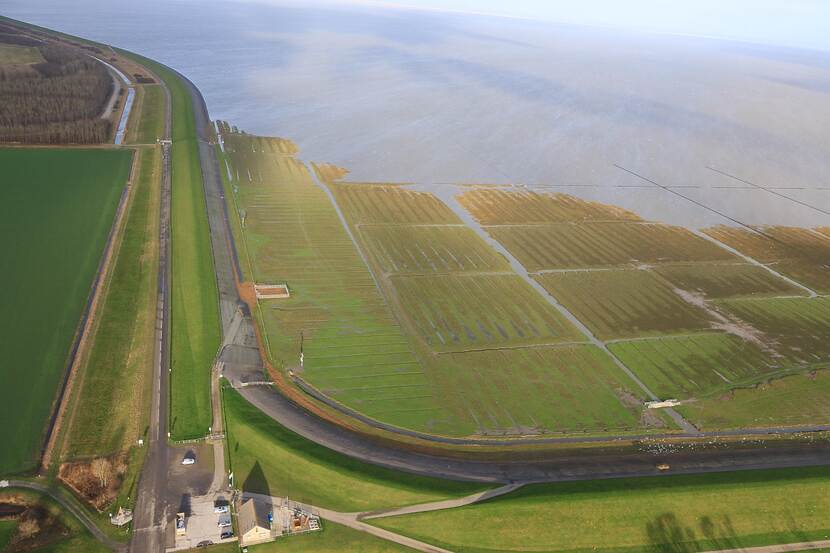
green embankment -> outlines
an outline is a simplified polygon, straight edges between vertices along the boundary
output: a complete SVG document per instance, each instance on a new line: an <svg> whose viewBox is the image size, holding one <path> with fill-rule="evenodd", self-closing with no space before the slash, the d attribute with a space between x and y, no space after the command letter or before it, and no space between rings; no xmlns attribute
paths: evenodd
<svg viewBox="0 0 830 553"><path fill-rule="evenodd" d="M130 143L145 144L151 144L163 136L165 123L165 97L163 88L159 85L145 85L141 87L142 97L138 114L139 119L133 129L128 130L128 134Z"/></svg>
<svg viewBox="0 0 830 553"><path fill-rule="evenodd" d="M71 416L66 451L69 457L111 454L125 450L139 438L146 426L149 379L153 358L153 341L157 276L157 222L160 154L157 148L141 150L139 165L139 176L134 184L133 199L125 220L123 235L104 302L101 307L89 356L83 370L74 412Z"/></svg>
<svg viewBox="0 0 830 553"><path fill-rule="evenodd" d="M387 553L402 553L415 551L414 550L332 522L323 521L323 531L277 540L271 543L259 545L249 549L253 553Z"/></svg>
<svg viewBox="0 0 830 553"><path fill-rule="evenodd" d="M11 539L15 531L17 523L13 520L0 520L0 551L4 551L5 548Z"/></svg>
<svg viewBox="0 0 830 553"><path fill-rule="evenodd" d="M523 551L583 553L592 552L616 553L669 552L684 553L826 539L830 536L830 521L826 516L830 508L830 467L809 468L611 480L532 485L504 497L458 509L373 520L374 524L457 552L472 553Z"/></svg>
<svg viewBox="0 0 830 553"><path fill-rule="evenodd" d="M237 486L247 491L290 498L322 507L345 511L373 510L432 501L469 494L484 489L485 485L420 477L371 465L345 456L318 445L286 429L252 405L233 389L224 387L223 392L229 455Z"/></svg>
<svg viewBox="0 0 830 553"><path fill-rule="evenodd" d="M3 385L0 390L0 444L0 474L20 472L33 468L37 461L43 435L64 370L68 353L107 239L122 190L129 177L132 152L127 150L39 149L0 149L0 165L3 175L0 191L0 236L14 238L4 242L4 270L0 274L0 334L3 338L3 362L0 367Z"/></svg>
<svg viewBox="0 0 830 553"><path fill-rule="evenodd" d="M205 436L211 423L210 382L210 368L220 343L220 331L218 305L218 294L214 272L192 100L184 82L171 70L151 60L119 50L121 54L132 58L150 69L163 80L170 90L172 103L172 228L171 335L170 430L172 439L179 440Z"/></svg>

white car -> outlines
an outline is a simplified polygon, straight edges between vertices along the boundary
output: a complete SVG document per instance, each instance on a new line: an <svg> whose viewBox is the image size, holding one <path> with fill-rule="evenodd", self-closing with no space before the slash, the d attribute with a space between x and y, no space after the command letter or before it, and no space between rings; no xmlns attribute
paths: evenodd
<svg viewBox="0 0 830 553"><path fill-rule="evenodd" d="M218 522L218 526L219 528L223 528L232 526L232 523L230 519L220 519Z"/></svg>
<svg viewBox="0 0 830 553"><path fill-rule="evenodd" d="M217 505L219 506L215 506L214 512L218 514L222 514L230 512L229 511L229 507L226 505Z"/></svg>
<svg viewBox="0 0 830 553"><path fill-rule="evenodd" d="M182 459L181 464L184 465L191 465L195 464L196 460L194 457L186 457Z"/></svg>

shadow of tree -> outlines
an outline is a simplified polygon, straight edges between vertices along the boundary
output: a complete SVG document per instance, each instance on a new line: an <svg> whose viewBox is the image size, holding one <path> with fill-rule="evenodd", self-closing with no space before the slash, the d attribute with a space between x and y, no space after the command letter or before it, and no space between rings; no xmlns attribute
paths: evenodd
<svg viewBox="0 0 830 553"><path fill-rule="evenodd" d="M696 524L685 524L673 513L663 513L650 522L646 524L646 534L649 544L649 551L656 553L694 553L706 549L740 549L740 543L730 517L727 515L716 519L709 516L701 517Z"/></svg>

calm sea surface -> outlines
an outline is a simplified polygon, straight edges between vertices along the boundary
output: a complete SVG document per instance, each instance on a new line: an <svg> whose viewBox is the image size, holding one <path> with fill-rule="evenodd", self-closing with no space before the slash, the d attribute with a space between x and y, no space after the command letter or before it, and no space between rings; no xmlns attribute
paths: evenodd
<svg viewBox="0 0 830 553"><path fill-rule="evenodd" d="M729 222L725 215L749 224L830 225L830 54L694 38L638 34L504 19L373 8L343 8L209 1L3 0L1 14L120 46L162 61L189 76L204 93L212 116L230 121L248 132L284 136L298 142L304 160L332 162L351 169L353 179L423 183L519 183L563 191L628 207L650 218L696 226Z"/></svg>

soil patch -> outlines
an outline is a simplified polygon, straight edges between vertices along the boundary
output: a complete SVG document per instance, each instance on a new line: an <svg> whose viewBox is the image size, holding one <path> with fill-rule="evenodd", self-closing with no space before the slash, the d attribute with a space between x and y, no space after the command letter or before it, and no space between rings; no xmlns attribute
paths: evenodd
<svg viewBox="0 0 830 553"><path fill-rule="evenodd" d="M100 513L115 501L124 479L127 468L127 458L125 453L109 457L99 457L89 460L64 463L60 466L59 477L74 493Z"/></svg>

